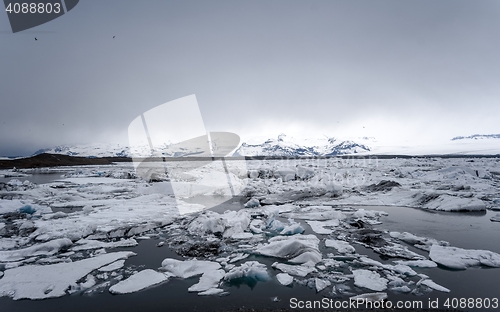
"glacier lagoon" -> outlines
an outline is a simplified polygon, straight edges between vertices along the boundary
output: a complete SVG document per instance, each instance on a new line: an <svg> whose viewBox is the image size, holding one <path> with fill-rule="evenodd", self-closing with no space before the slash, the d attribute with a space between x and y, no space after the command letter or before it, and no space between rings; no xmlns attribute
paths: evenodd
<svg viewBox="0 0 500 312"><path fill-rule="evenodd" d="M171 197L158 195L150 191L153 184L135 179L121 179L130 168L123 166L73 168L68 177L45 184L12 183L11 190L2 190L2 215L15 212L19 205L32 204L37 210L34 216L3 223L3 229L32 222L34 231L2 237L2 250L8 252L27 248L67 237L71 239L70 245L48 254L26 254L16 261L2 260L4 267L0 287L3 291L2 306L19 311L34 309L42 311L72 306L76 309L94 309L98 307L118 307L122 310L146 307L150 310L192 310L209 307L213 310L247 307L275 308L289 306L288 299L315 300L324 296L339 299L375 292L370 285L357 280L353 272L370 271L377 273L382 283L389 300L420 300L468 297L479 298L493 298L496 294L494 285L500 276L498 269L483 264L473 265L463 270L454 270L444 267L395 266L406 261L429 260L432 245L463 250L484 250L500 254L496 239L500 224L489 220L495 215L498 184L495 174L496 159L481 160L482 177L465 169L471 162L438 160L397 160L399 167L389 162L372 168L354 163L346 167L320 166L306 179L292 179L286 182L264 170L248 183L251 195L216 207L214 212L204 211L187 216L176 216ZM125 266L105 275L96 268L73 282L62 297L44 300L11 300L12 292L17 286L1 284L15 266L42 266L73 262L129 250L138 255L126 257ZM218 263L225 275L248 262L256 261L265 266L270 279L264 280L243 277L252 270L237 271L243 278L232 280L220 280L215 283L226 295L200 296L187 290L199 281L199 276L185 278L169 276L167 281L134 293L123 295L110 295L109 288L137 272L147 269L168 273L161 269L163 259L188 260L195 256L200 260ZM358 182L339 183L342 188L330 188L327 182L318 183L312 179L326 169L332 172L358 174ZM276 264L276 262L313 270L304 277L292 274L294 281L291 287L281 286L275 276L288 268ZM81 249L83 236L88 240L105 242L136 239L136 246ZM292 259L280 254L265 256L260 251L269 245L289 248L304 261L291 263ZM354 253L343 253L325 245L325 239L342 241L354 247ZM466 212L440 212L439 207L448 207L444 199L440 205L431 202L449 197ZM242 207L249 198L256 198L260 203L270 199L274 202L251 208ZM385 179L397 182L401 186L373 191ZM208 224L202 220L222 223L223 228L214 227L202 234ZM318 279L332 284L316 294ZM54 211L79 207L83 210L62 214ZM442 292L427 286L440 285L451 292ZM295 240L293 236L313 236L318 239ZM396 206L402 203L410 206L412 200L419 209ZM245 211L241 216L236 213L224 214L224 210ZM199 244L202 240L214 242L214 246ZM301 197L290 197L291 193L308 193ZM329 234L319 234L322 223ZM150 207L145 216L141 207L146 204ZM118 231L128 226L129 234ZM263 167L273 169L273 161ZM205 254L195 253L202 246ZM389 206L372 206L382 202ZM132 227L138 234L129 233ZM282 232L286 227L294 231ZM336 224L325 221L338 220ZM497 260L493 254L492 265ZM408 268L421 275L414 275ZM277 241L272 237L284 237ZM267 196L260 195L265 189Z"/></svg>

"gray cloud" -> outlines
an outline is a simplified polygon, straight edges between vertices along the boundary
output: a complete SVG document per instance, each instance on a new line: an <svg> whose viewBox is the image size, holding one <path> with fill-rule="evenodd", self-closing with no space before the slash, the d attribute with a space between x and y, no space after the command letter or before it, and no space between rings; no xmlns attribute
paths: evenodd
<svg viewBox="0 0 500 312"><path fill-rule="evenodd" d="M65 16L36 28L37 42L32 33L0 34L1 74L0 155L29 154L40 148L65 143L117 140L126 141L128 124L141 113L163 103L191 94L196 94L208 130L235 131L244 137L268 131L307 130L329 135L370 134L395 140L408 139L432 140L439 136L446 138L463 134L499 132L496 117L500 115L499 98L500 65L496 53L500 47L500 3L496 1L233 1L128 1L82 2ZM0 30L8 30L7 16L0 14Z"/></svg>

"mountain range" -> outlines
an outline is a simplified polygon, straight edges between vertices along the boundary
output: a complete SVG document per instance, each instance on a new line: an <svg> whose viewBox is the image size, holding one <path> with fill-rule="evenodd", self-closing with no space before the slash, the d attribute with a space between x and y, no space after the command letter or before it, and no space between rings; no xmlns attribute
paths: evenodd
<svg viewBox="0 0 500 312"><path fill-rule="evenodd" d="M280 134L279 136L270 138L254 138L241 143L235 151L228 156L267 156L290 157L302 156L309 157L369 154L418 155L445 154L485 154L492 155L500 154L500 134L494 134L463 136L458 136L440 144L418 145L405 145L387 146L379 144L374 137L346 138L325 137L319 138L301 138ZM38 150L33 155L45 153L89 157L131 157L135 155L148 156L152 154L148 146L130 148L128 145L115 143L100 143L98 144L74 145L64 145ZM164 156L173 156L166 152Z"/></svg>

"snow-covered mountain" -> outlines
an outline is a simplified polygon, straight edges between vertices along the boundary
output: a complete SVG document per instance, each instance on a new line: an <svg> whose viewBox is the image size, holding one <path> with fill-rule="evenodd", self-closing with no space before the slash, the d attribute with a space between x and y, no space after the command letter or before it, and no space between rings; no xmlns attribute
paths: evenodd
<svg viewBox="0 0 500 312"><path fill-rule="evenodd" d="M288 136L284 134L280 134L277 138L271 138L263 141L252 143L245 142L234 152L233 156L283 156L287 157L302 156L331 156L364 153L369 152L370 149L365 142L360 143L350 140L341 140L334 138L328 138L312 139L308 138L304 139L300 139ZM363 138L358 141L369 141L371 138Z"/></svg>
<svg viewBox="0 0 500 312"><path fill-rule="evenodd" d="M230 155L235 156L269 156L288 157L303 156L307 157L368 154L405 155L472 154L495 155L500 154L500 134L460 136L440 142L434 142L427 144L413 144L409 142L404 144L392 145L383 144L371 137L354 138L312 137L294 137L282 134L274 138L255 138L246 140ZM102 143L98 144L76 145L62 145L37 151L34 155L43 153L62 154L72 156L95 157L131 157L135 155L150 156L151 152L148 146L137 147L132 150L128 145L116 143ZM174 153L166 146L162 153L166 156L177 156L179 153ZM182 155L197 155L196 151L192 151L183 149Z"/></svg>
<svg viewBox="0 0 500 312"><path fill-rule="evenodd" d="M458 136L451 139L452 141L465 140L474 140L493 139L500 139L500 134L486 134L488 135L480 134L473 134L475 135L467 136Z"/></svg>
<svg viewBox="0 0 500 312"><path fill-rule="evenodd" d="M61 145L36 151L32 156L44 153L57 154L61 154L71 156L94 157L131 157L130 147L124 144L114 143L98 143L96 144L90 144L68 145Z"/></svg>

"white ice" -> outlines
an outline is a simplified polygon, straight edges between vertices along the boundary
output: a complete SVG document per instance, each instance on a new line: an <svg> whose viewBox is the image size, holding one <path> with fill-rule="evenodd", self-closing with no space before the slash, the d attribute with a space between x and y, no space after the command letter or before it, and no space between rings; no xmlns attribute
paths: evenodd
<svg viewBox="0 0 500 312"><path fill-rule="evenodd" d="M286 273L280 273L276 275L277 280L278 280L281 285L287 286L293 283L294 278L288 274Z"/></svg>
<svg viewBox="0 0 500 312"><path fill-rule="evenodd" d="M363 287L371 290L378 291L382 291L387 289L387 285L388 281L387 279L382 277L377 273L369 270L362 269L352 270L354 277L354 284L359 287Z"/></svg>
<svg viewBox="0 0 500 312"><path fill-rule="evenodd" d="M462 249L462 248L433 245L430 250L429 256L434 262L452 269L466 269L467 267L478 266L482 265L492 267L500 267L500 254L491 251L485 250Z"/></svg>
<svg viewBox="0 0 500 312"><path fill-rule="evenodd" d="M128 278L124 280L117 283L109 288L109 292L116 294L121 294L132 293L146 288L163 282L168 280L168 276L164 273L160 273L150 269L146 269L132 275Z"/></svg>
<svg viewBox="0 0 500 312"><path fill-rule="evenodd" d="M325 242L325 246L327 247L334 248L340 253L353 253L355 252L355 248L345 241L330 239L326 239Z"/></svg>
<svg viewBox="0 0 500 312"><path fill-rule="evenodd" d="M285 273L287 273L291 275L302 277L304 277L311 273L316 272L317 272L317 270L314 266L310 264L296 265L290 265L288 264L276 262L272 264L272 267L277 269Z"/></svg>
<svg viewBox="0 0 500 312"><path fill-rule="evenodd" d="M220 264L216 262L199 260L188 260L182 261L174 259L167 258L162 261L162 268L163 270L172 274L177 277L183 278L187 278L205 273L205 272L217 270L221 268Z"/></svg>
<svg viewBox="0 0 500 312"><path fill-rule="evenodd" d="M292 263L302 263L311 262L316 263L320 261L322 257L319 251L319 239L313 235L304 235L299 234L287 237L278 236L270 238L268 245L262 245L254 251L258 254L273 257L285 259Z"/></svg>
<svg viewBox="0 0 500 312"><path fill-rule="evenodd" d="M0 296L7 296L11 297L15 300L24 299L40 299L64 296L68 288L73 285L76 286L76 282L94 270L113 262L122 259L135 255L133 252L117 252L97 256L73 262L52 264L48 265L26 265L5 271L4 276L0 281Z"/></svg>

